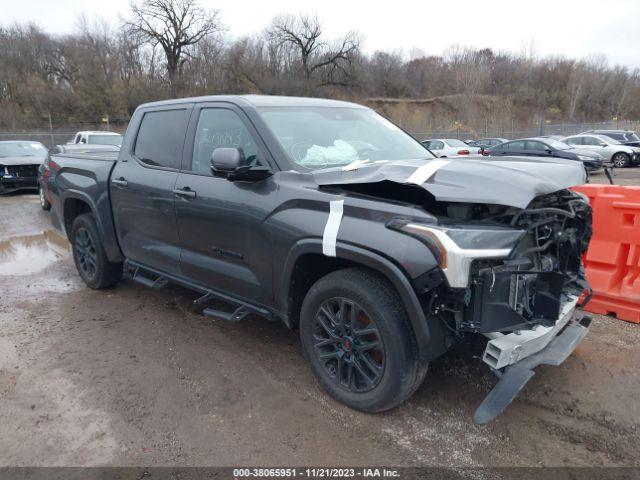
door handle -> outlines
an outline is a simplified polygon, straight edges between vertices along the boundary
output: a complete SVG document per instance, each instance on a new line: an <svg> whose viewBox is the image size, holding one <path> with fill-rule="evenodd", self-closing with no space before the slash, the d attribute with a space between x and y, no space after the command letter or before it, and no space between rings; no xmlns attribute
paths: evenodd
<svg viewBox="0 0 640 480"><path fill-rule="evenodd" d="M196 191L191 190L189 187L186 187L182 189L174 189L173 192L176 195L181 196L187 198L196 198Z"/></svg>
<svg viewBox="0 0 640 480"><path fill-rule="evenodd" d="M127 180L122 177L121 177L117 179L112 179L112 184L118 187L123 188L128 186L128 184Z"/></svg>

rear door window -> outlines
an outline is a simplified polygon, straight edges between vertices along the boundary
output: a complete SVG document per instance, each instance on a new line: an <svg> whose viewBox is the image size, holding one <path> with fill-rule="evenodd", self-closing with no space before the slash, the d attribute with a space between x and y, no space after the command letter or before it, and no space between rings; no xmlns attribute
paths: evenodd
<svg viewBox="0 0 640 480"><path fill-rule="evenodd" d="M536 141L527 141L525 144L525 149L531 151L542 151L546 149L547 148L543 143Z"/></svg>
<svg viewBox="0 0 640 480"><path fill-rule="evenodd" d="M582 145L596 146L601 145L599 144L604 143L598 139L594 137L582 137L583 141Z"/></svg>
<svg viewBox="0 0 640 480"><path fill-rule="evenodd" d="M190 110L184 109L173 109L161 111L153 111L145 113L140 126L136 140L134 154L137 159L148 165L176 169L180 167L182 152Z"/></svg>

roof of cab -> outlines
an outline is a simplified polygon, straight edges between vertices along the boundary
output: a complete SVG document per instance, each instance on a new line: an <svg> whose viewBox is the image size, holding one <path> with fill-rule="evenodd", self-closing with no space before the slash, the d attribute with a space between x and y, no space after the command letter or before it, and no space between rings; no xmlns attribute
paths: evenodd
<svg viewBox="0 0 640 480"><path fill-rule="evenodd" d="M137 108L141 108L188 103L223 102L232 103L241 106L264 107L331 107L354 108L369 108L355 103L336 100L306 97L297 97L270 95L260 95L248 94L246 95L217 95L165 100L142 104Z"/></svg>
<svg viewBox="0 0 640 480"><path fill-rule="evenodd" d="M99 135L113 135L120 136L122 135L116 132L106 131L80 131L75 134Z"/></svg>

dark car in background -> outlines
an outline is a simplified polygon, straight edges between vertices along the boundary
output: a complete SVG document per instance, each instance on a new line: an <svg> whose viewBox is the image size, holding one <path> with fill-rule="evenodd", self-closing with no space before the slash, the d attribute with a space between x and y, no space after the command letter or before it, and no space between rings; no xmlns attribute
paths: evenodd
<svg viewBox="0 0 640 480"><path fill-rule="evenodd" d="M43 162L47 154L47 149L42 143L33 141L0 141L0 194L5 193L9 193L21 190L33 190L38 188L38 168Z"/></svg>
<svg viewBox="0 0 640 480"><path fill-rule="evenodd" d="M490 149L485 149L485 155L496 156L515 156L550 157L570 160L581 161L587 171L595 171L603 167L603 158L598 154L594 152L573 148L569 145L559 141L548 138L535 137L510 141L499 145Z"/></svg>
<svg viewBox="0 0 640 480"><path fill-rule="evenodd" d="M484 154L484 150L488 148L494 147L503 143L508 142L508 139L496 137L494 138L482 138L474 141L470 141L466 142L469 146L480 148L480 152Z"/></svg>
<svg viewBox="0 0 640 480"><path fill-rule="evenodd" d="M585 134L591 134L604 135L617 141L624 145L640 147L640 138L635 131L617 130L590 130L582 133Z"/></svg>

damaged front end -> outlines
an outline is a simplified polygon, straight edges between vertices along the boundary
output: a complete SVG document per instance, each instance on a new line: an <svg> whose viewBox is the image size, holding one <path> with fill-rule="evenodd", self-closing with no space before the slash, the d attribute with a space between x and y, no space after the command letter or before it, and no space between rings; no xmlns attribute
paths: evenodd
<svg viewBox="0 0 640 480"><path fill-rule="evenodd" d="M440 264L441 278L431 274L429 288L424 288L428 313L442 322L453 337L459 340L470 334L483 334L489 339L482 358L502 379L476 412L476 422L486 423L502 412L533 374L533 368L541 363L559 364L567 357L587 332L588 319L579 318L576 309L579 297L586 291L588 301L590 289L586 280L581 258L587 248L591 234L591 209L587 201L579 194L570 190L562 190L536 197L525 209L509 207L439 202L432 206L438 218L438 225L420 225L399 221L388 226L420 239L434 253Z"/></svg>
<svg viewBox="0 0 640 480"><path fill-rule="evenodd" d="M470 273L470 297L458 326L458 330L477 333L500 332L529 329L539 326L549 327L555 324L560 315L563 305L572 302L589 288L580 258L587 249L591 233L591 210L587 202L578 194L569 190L537 197L528 208L515 212L507 212L502 216L486 220L502 222L523 233L506 258L474 261Z"/></svg>

